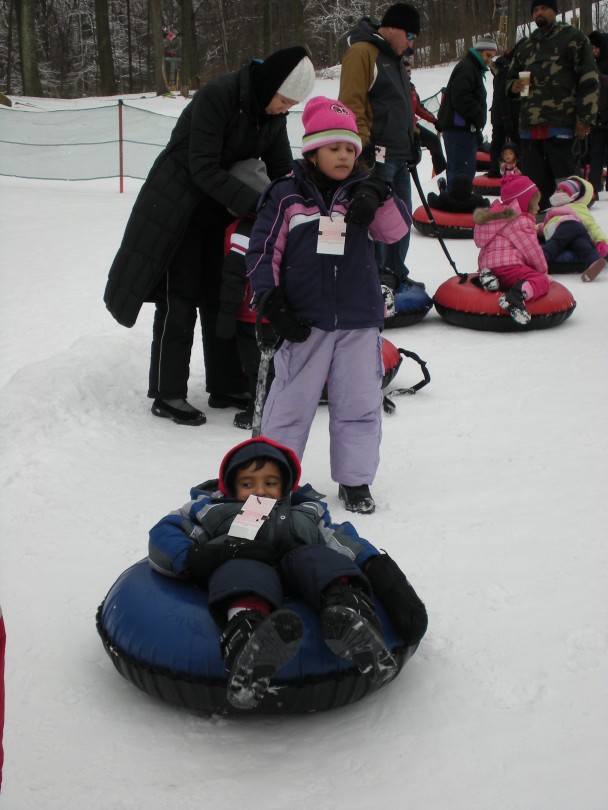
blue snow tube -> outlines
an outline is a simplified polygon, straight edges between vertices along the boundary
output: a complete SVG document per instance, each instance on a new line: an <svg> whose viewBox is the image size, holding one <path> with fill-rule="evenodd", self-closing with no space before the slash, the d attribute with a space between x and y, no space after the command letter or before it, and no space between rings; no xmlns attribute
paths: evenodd
<svg viewBox="0 0 608 810"><path fill-rule="evenodd" d="M192 583L167 577L152 570L146 559L135 564L120 575L97 611L97 628L105 649L119 673L149 695L194 710L223 714L243 712L230 705L226 698L227 673L219 653L219 630L207 611L207 594ZM334 655L323 640L318 615L305 603L296 599L285 599L285 606L295 610L305 623L304 639L297 655L273 677L269 691L257 707L247 713L269 714L304 713L334 708L354 702L379 688L349 662ZM401 669L419 645L406 646L397 634L381 604L376 601L376 609L382 623L385 639Z"/></svg>
<svg viewBox="0 0 608 810"><path fill-rule="evenodd" d="M398 328L412 325L422 320L433 306L433 300L421 287L414 285L408 285L406 289L402 288L406 285L401 285L394 293L394 314L387 317L384 324L385 328Z"/></svg>

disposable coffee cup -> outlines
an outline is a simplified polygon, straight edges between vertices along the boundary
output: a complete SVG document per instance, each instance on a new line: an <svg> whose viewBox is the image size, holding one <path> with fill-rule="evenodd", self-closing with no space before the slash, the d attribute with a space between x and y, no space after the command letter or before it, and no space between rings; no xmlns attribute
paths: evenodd
<svg viewBox="0 0 608 810"><path fill-rule="evenodd" d="M521 91L521 97L528 97L529 93L531 78L531 72L527 71L519 71L519 79L525 84Z"/></svg>

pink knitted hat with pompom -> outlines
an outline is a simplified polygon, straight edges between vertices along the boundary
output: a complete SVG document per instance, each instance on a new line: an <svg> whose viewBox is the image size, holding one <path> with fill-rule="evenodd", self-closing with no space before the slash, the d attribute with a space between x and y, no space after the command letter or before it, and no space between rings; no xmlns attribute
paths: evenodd
<svg viewBox="0 0 608 810"><path fill-rule="evenodd" d="M521 212L528 212L530 202L532 198L538 191L537 187L526 175L506 175L501 182L501 199L504 204L508 205L517 199Z"/></svg>

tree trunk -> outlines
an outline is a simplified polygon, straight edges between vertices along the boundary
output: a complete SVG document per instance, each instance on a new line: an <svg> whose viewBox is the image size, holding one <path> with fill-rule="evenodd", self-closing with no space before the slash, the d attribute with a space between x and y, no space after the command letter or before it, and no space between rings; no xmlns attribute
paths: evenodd
<svg viewBox="0 0 608 810"><path fill-rule="evenodd" d="M592 31L593 27L592 16L592 0L580 0L580 24L579 26L583 33L588 34Z"/></svg>
<svg viewBox="0 0 608 810"><path fill-rule="evenodd" d="M305 34L303 0L292 0L294 28L294 43L306 47L305 43L306 39Z"/></svg>
<svg viewBox="0 0 608 810"><path fill-rule="evenodd" d="M17 20L21 61L23 94L28 96L43 97L43 93L39 70L36 50L35 23L35 0L16 0Z"/></svg>
<svg viewBox="0 0 608 810"><path fill-rule="evenodd" d="M113 60L110 31L108 1L106 0L95 0L95 18L97 37L97 57L100 74L100 89L101 95L108 96L117 94L117 85Z"/></svg>
<svg viewBox="0 0 608 810"><path fill-rule="evenodd" d="M160 0L149 0L150 32L152 40L152 45L154 64L154 78L156 93L158 95L163 95L170 92L167 82L164 63L164 57L165 55L163 42L162 19L161 3Z"/></svg>
<svg viewBox="0 0 608 810"><path fill-rule="evenodd" d="M132 46L131 12L130 0L126 0L127 31L127 48L128 70L128 83L129 93L133 93L133 69Z"/></svg>
<svg viewBox="0 0 608 810"><path fill-rule="evenodd" d="M263 47L264 57L267 57L272 52L273 30L272 7L271 0L263 0Z"/></svg>
<svg viewBox="0 0 608 810"><path fill-rule="evenodd" d="M187 91L194 88L193 78L196 64L194 34L192 0L181 0L181 25L182 55L180 85L183 94L186 95Z"/></svg>
<svg viewBox="0 0 608 810"><path fill-rule="evenodd" d="M14 0L10 0L8 12L7 50L6 77L6 91L9 96L12 92L12 78L13 56L13 18Z"/></svg>

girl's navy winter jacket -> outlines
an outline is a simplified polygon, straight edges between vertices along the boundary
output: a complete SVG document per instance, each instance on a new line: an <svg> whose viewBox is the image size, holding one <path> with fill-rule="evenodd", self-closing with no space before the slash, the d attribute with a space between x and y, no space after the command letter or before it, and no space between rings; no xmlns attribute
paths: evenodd
<svg viewBox="0 0 608 810"><path fill-rule="evenodd" d="M249 278L256 301L266 291L276 286L281 286L287 304L292 311L324 331L377 327L382 327L384 322L384 303L380 286L373 239L387 243L396 242L408 232L410 217L404 204L398 197L389 197L380 207L369 229L351 223L345 224L345 255L319 254L317 248L320 216L329 216L342 222L356 187L367 177L363 173L352 176L339 186L327 206L317 186L306 176L300 161L293 163L293 173L272 183L262 196L251 236L246 260Z"/></svg>

